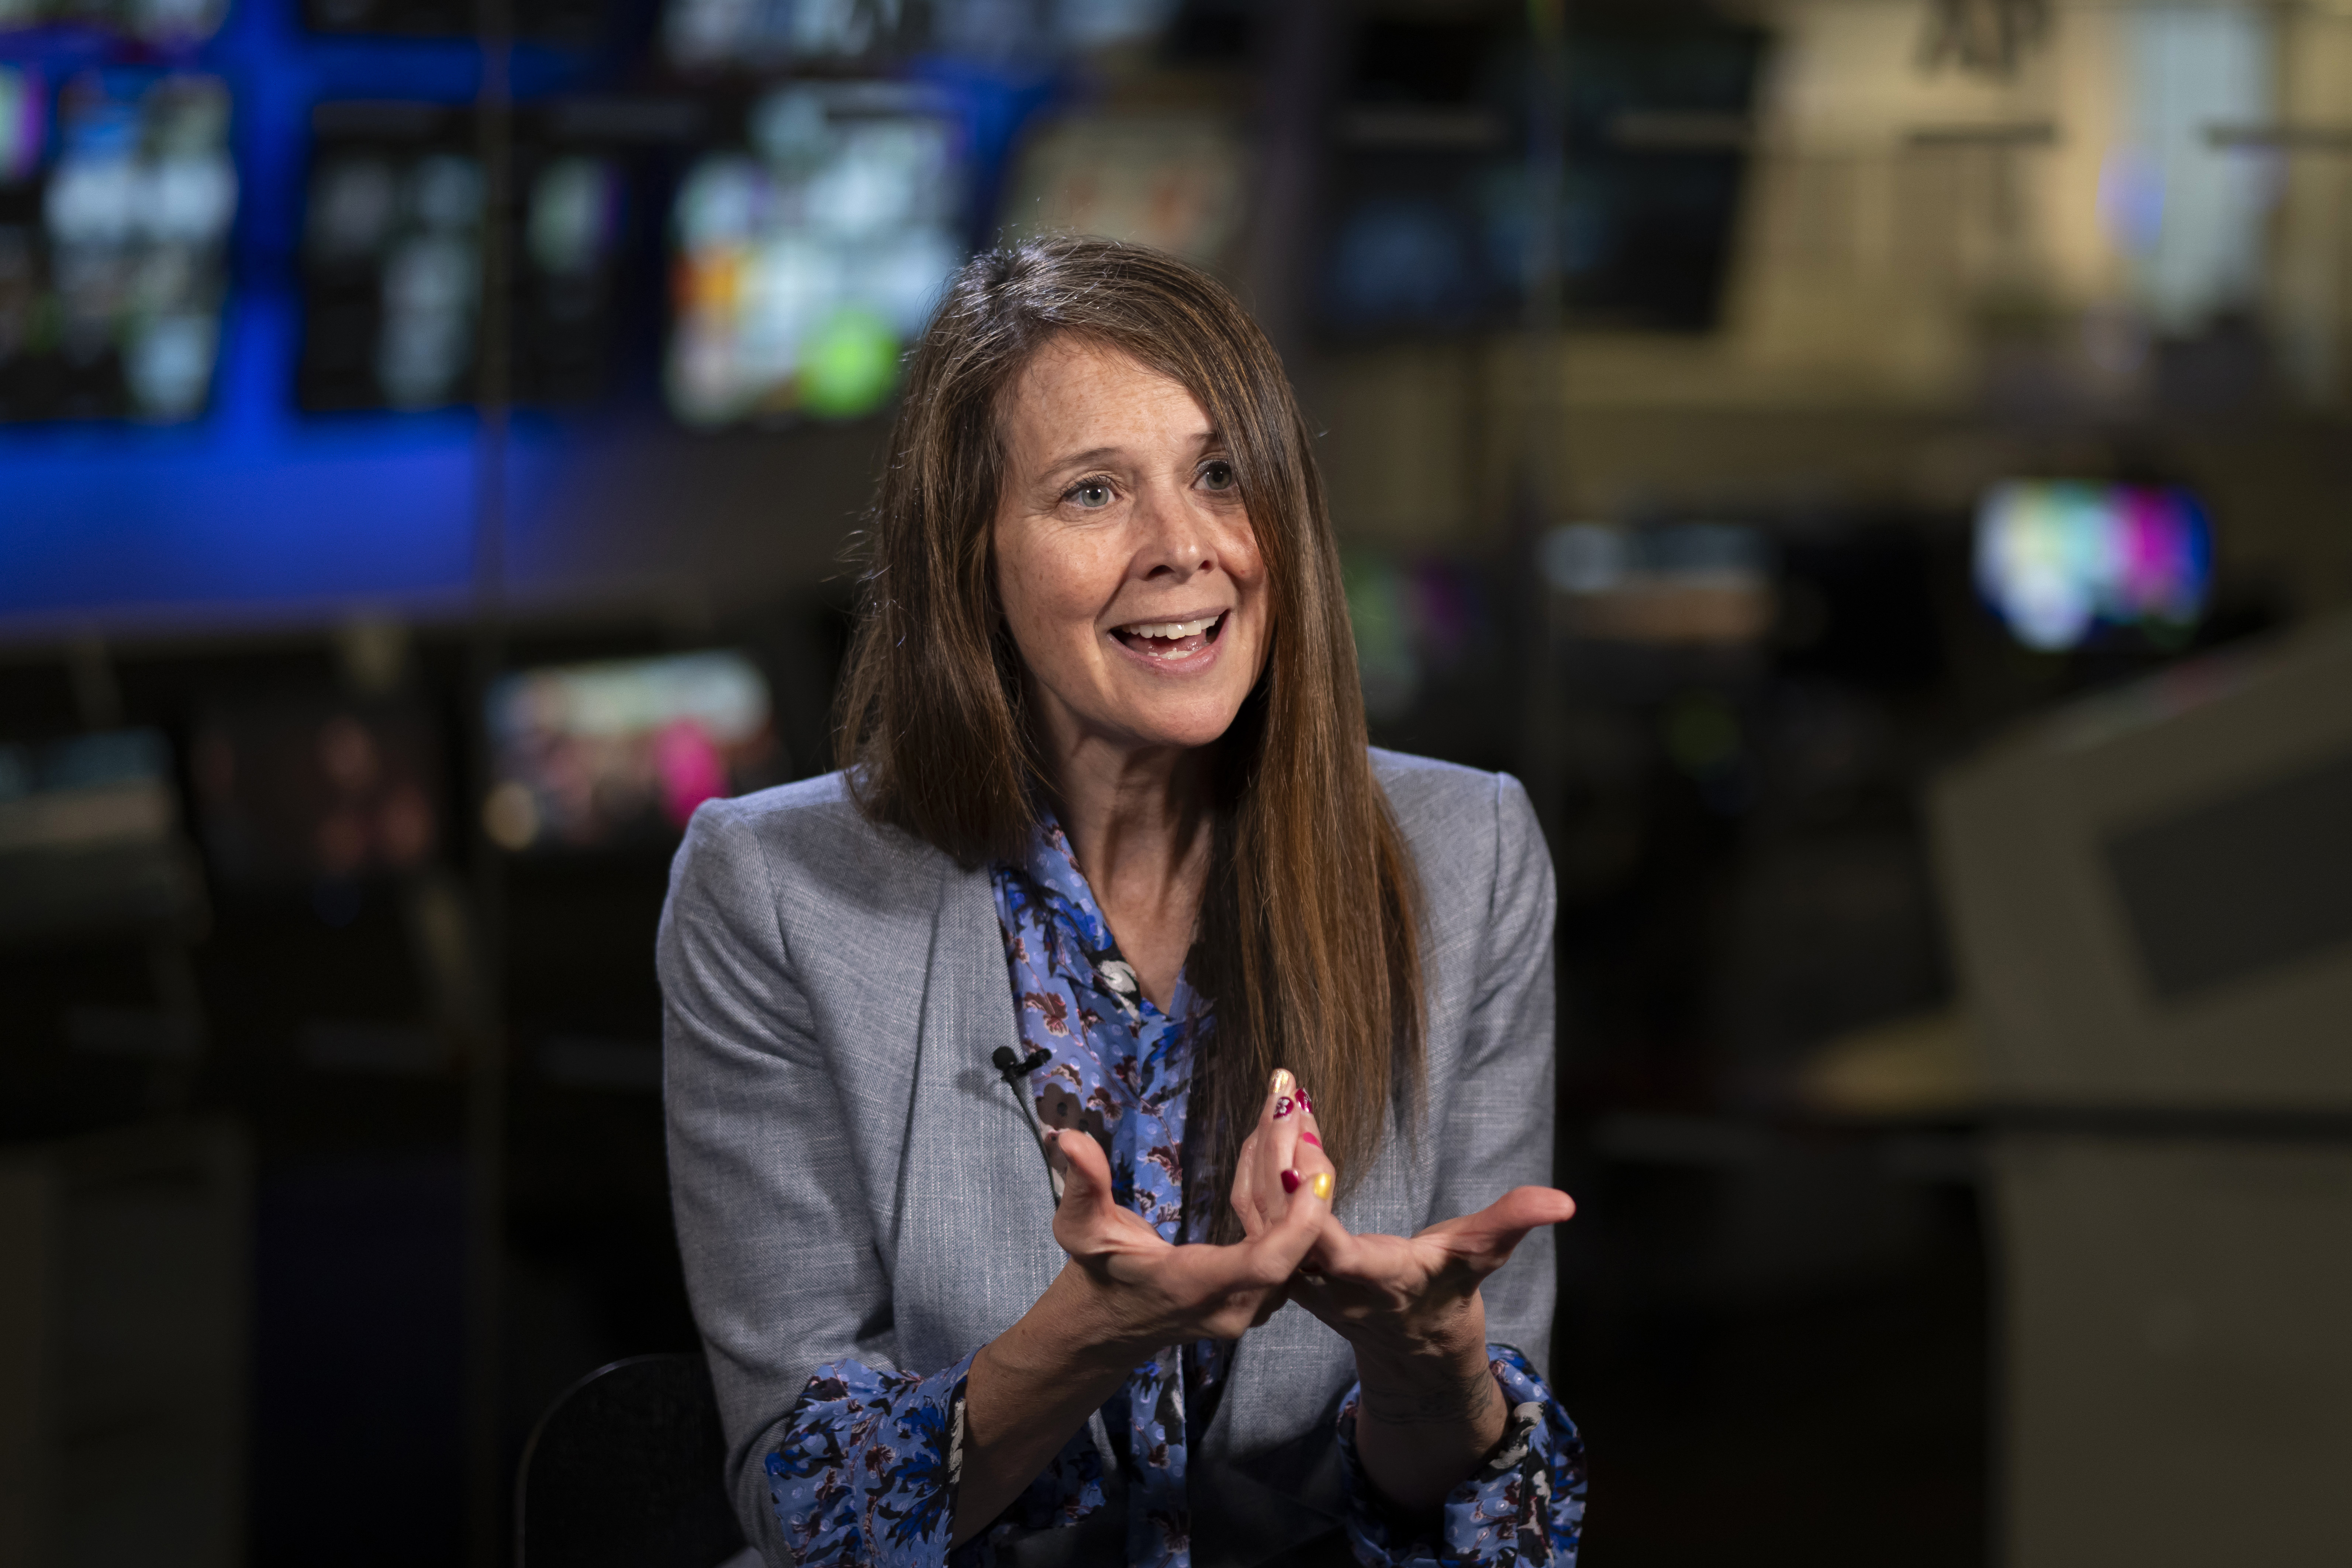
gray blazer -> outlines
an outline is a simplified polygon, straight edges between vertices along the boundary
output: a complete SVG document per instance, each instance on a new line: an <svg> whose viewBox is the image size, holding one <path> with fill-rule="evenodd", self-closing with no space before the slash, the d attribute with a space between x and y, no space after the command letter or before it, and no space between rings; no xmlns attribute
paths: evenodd
<svg viewBox="0 0 2352 1568"><path fill-rule="evenodd" d="M923 1373L948 1365L1003 1332L1034 1303L1066 1259L1051 1237L1052 1193L1035 1134L990 1056L1019 1037L989 874L862 818L838 773L700 808L675 860L657 947L666 1008L665 1081L673 1201L687 1282L723 1411L731 1491L747 1531L770 1563L786 1563L762 1464L816 1365L844 1357ZM1480 1207L1516 1185L1550 1181L1553 1110L1553 878L1526 793L1513 778L1376 751L1372 763L1416 859L1426 900L1429 1121L1417 1137L1391 1136L1337 1212L1352 1230L1402 1235ZM1189 1463L1195 1563L1205 1568L1257 1564L1333 1531L1343 1510L1333 1419L1354 1374L1346 1342L1295 1304L1240 1342L1214 1418ZM1538 1230L1485 1287L1490 1337L1546 1365L1554 1296L1554 1244ZM1113 1465L1110 1505L1084 1523L1030 1537L1002 1554L1014 1563L1119 1561L1124 1514Z"/></svg>

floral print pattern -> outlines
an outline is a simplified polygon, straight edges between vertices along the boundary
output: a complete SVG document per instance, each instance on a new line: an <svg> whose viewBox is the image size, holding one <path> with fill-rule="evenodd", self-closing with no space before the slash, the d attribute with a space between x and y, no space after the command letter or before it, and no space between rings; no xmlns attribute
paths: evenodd
<svg viewBox="0 0 2352 1568"><path fill-rule="evenodd" d="M1359 1562L1373 1564L1436 1564L1443 1568L1500 1568L1506 1564L1575 1563L1584 1513L1585 1480L1581 1438L1551 1391L1520 1352L1509 1347L1489 1345L1490 1366L1510 1406L1504 1438L1481 1469L1454 1489L1444 1506L1440 1538L1433 1541L1389 1513L1361 1470L1355 1442L1359 1390L1351 1390L1343 1403L1338 1426L1349 1506L1347 1530Z"/></svg>
<svg viewBox="0 0 2352 1568"><path fill-rule="evenodd" d="M994 867L992 879L1023 1049L1047 1058L1026 1079L1042 1126L1086 1131L1105 1148L1116 1198L1171 1242L1203 1234L1213 1210L1206 1182L1187 1183L1184 1140L1192 1062L1214 1025L1210 1006L1181 977L1164 1012L1141 994L1055 822L1045 820L1023 864ZM1079 1431L1010 1509L964 1546L949 1552L967 1358L928 1377L843 1361L818 1368L765 1468L786 1544L801 1564L977 1565L994 1562L994 1546L1014 1535L1076 1522L1105 1505L1102 1464L1090 1429ZM1349 1493L1348 1531L1358 1560L1370 1565L1574 1563L1584 1507L1583 1452L1574 1426L1521 1354L1508 1347L1489 1346L1493 1369L1513 1409L1497 1453L1418 1529L1388 1514L1358 1464L1354 1446L1357 1390L1342 1403L1337 1432ZM1186 1461L1223 1377L1231 1346L1206 1341L1166 1348L1137 1368L1099 1414L1127 1481L1129 1568L1190 1568Z"/></svg>

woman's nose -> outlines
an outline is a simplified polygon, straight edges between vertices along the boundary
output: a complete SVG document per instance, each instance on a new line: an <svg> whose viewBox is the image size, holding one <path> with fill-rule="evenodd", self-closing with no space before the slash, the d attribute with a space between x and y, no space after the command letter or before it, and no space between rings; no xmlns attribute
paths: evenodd
<svg viewBox="0 0 2352 1568"><path fill-rule="evenodd" d="M1145 496L1141 517L1148 531L1139 563L1146 578L1170 574L1181 579L1217 568L1214 540L1204 521L1181 493L1171 494L1156 486Z"/></svg>

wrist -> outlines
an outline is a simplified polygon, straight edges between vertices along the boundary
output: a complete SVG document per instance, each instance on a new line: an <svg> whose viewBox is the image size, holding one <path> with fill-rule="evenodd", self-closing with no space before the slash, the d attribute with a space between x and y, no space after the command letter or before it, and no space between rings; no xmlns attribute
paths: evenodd
<svg viewBox="0 0 2352 1568"><path fill-rule="evenodd" d="M1110 1378L1114 1385L1159 1347L1143 1340L1113 1304L1111 1289L1075 1259L1066 1265L1024 1322L1033 1328L1055 1363L1068 1373L1082 1378Z"/></svg>
<svg viewBox="0 0 2352 1568"><path fill-rule="evenodd" d="M1445 1419L1481 1419L1496 1392L1485 1336L1483 1304L1474 1296L1439 1325L1422 1325L1414 1332L1359 1342L1354 1348L1364 1408L1375 1420L1421 1422Z"/></svg>

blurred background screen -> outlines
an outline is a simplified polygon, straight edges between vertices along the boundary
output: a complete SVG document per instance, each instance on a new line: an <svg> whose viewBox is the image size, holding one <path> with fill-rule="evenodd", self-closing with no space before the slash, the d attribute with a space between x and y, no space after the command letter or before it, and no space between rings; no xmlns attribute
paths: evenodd
<svg viewBox="0 0 2352 1568"><path fill-rule="evenodd" d="M301 402L307 410L431 408L470 401L480 306L479 232L485 219L482 170L473 153L470 118L463 110L402 104L326 104L314 110L310 183L305 217Z"/></svg>
<svg viewBox="0 0 2352 1568"><path fill-rule="evenodd" d="M674 207L676 300L664 376L670 406L683 421L700 426L798 414L845 419L879 410L896 384L899 356L920 328L947 278L964 258L963 183L955 127L933 99L894 84L849 82L792 86L758 97L743 114L743 144L701 154L686 175Z"/></svg>
<svg viewBox="0 0 2352 1568"><path fill-rule="evenodd" d="M280 699L208 714L198 730L193 767L205 848L224 881L231 885L304 887L416 870L431 860L446 830L438 816L445 788L437 733L429 713L412 705L362 705L331 700Z"/></svg>
<svg viewBox="0 0 2352 1568"><path fill-rule="evenodd" d="M2159 637L2184 638L2193 631L2210 590L2211 544L2205 515L2194 498L2183 489L2063 481L2011 481L1989 490L1976 521L1976 569L1979 589L2022 644L2040 649L2067 648L2101 631L2138 628Z"/></svg>
<svg viewBox="0 0 2352 1568"><path fill-rule="evenodd" d="M789 776L788 763L772 731L768 687L757 668L737 654L708 653L644 660L540 668L508 677L491 690L487 710L496 779L484 805L485 829L502 848L596 848L644 838L661 842L683 827L698 805Z"/></svg>
<svg viewBox="0 0 2352 1568"><path fill-rule="evenodd" d="M131 68L83 70L50 91L37 68L0 69L0 417L26 420L112 418L177 422L200 415L207 405L227 291L226 252L239 190L227 143L232 102L226 83L211 76Z"/></svg>

